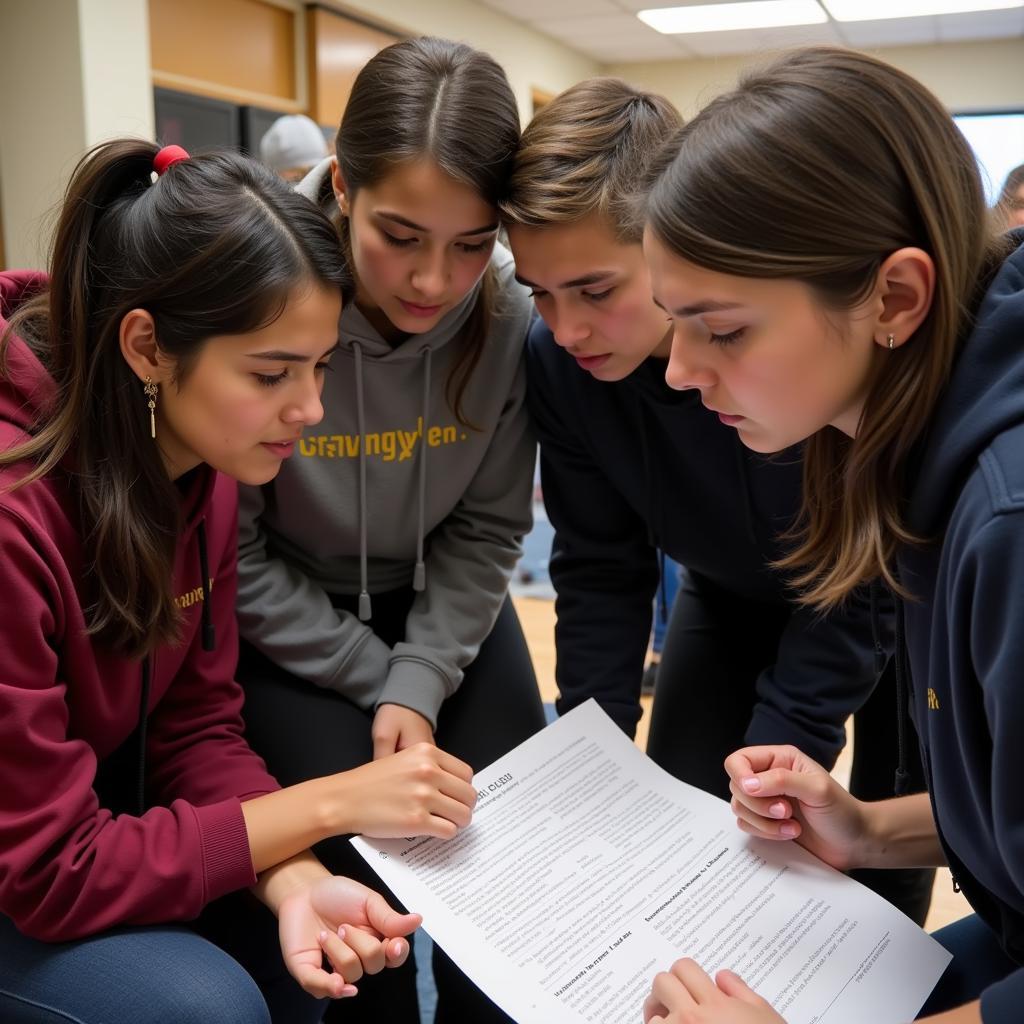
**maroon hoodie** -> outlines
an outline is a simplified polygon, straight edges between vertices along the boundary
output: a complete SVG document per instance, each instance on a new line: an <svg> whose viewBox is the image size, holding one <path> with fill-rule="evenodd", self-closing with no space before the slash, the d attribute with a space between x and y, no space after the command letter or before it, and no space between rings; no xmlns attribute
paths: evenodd
<svg viewBox="0 0 1024 1024"><path fill-rule="evenodd" d="M15 491L8 490L25 467L0 470L0 908L27 935L50 941L72 940L113 927L193 919L208 901L255 882L240 801L279 788L243 739L241 690L234 680L238 641L234 613L236 582L236 490L234 482L203 466L193 473L182 497L185 526L176 551L174 592L184 613L180 644L162 647L151 656L145 759L146 812L114 815L102 806L94 787L98 769L139 726L143 665L103 649L87 636L80 591L83 558L75 495L65 475L57 472ZM0 449L26 440L26 430L54 393L53 382L29 348L12 336L0 389ZM0 273L0 333L13 310L46 284L40 274ZM202 534L211 583L201 586ZM202 620L217 639L213 650L204 650ZM139 416L146 415L140 388Z"/></svg>

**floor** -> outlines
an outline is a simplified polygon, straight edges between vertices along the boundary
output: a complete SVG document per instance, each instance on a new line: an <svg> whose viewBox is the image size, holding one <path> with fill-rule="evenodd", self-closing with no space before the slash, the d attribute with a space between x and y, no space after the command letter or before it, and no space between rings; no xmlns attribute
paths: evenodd
<svg viewBox="0 0 1024 1024"><path fill-rule="evenodd" d="M553 701L557 693L554 678L555 657L554 640L554 604L550 599L520 596L514 599L532 657L544 702ZM942 869L937 873L931 908L926 924L927 931L934 930L960 918L971 911L962 894L954 893L949 871ZM651 697L643 697L644 714L638 729L637 742L642 749L645 745L650 711ZM833 774L845 781L849 776L849 754L845 752L841 756Z"/></svg>

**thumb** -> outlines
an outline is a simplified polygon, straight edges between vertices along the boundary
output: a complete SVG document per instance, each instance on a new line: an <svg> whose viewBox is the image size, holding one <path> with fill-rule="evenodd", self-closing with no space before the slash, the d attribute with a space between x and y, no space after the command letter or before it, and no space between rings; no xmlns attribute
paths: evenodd
<svg viewBox="0 0 1024 1024"><path fill-rule="evenodd" d="M374 891L367 899L366 906L367 918L371 926L380 934L387 938L405 936L413 932L422 922L422 916L414 913L401 914L390 907L384 897Z"/></svg>
<svg viewBox="0 0 1024 1024"><path fill-rule="evenodd" d="M766 1001L746 984L740 977L730 970L725 969L718 972L715 977L715 982L720 991L727 996L738 999L752 1005L761 1005Z"/></svg>

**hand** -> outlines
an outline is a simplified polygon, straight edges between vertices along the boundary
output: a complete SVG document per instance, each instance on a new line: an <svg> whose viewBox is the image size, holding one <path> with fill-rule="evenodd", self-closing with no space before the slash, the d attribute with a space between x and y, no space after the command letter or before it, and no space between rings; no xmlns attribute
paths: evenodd
<svg viewBox="0 0 1024 1024"><path fill-rule="evenodd" d="M408 748L419 742L434 743L433 731L429 721L416 711L397 704L382 704L375 714L372 727L372 735L375 760Z"/></svg>
<svg viewBox="0 0 1024 1024"><path fill-rule="evenodd" d="M292 888L278 906L280 946L287 969L303 988L315 997L343 998L357 994L355 983L365 974L376 974L385 967L396 967L405 962L410 946L404 937L416 929L422 920L418 914L400 914L390 908L381 895L349 878L329 876ZM322 966L325 955L334 970L329 974Z"/></svg>
<svg viewBox="0 0 1024 1024"><path fill-rule="evenodd" d="M477 795L471 782L473 772L469 765L427 743L420 743L399 752L368 763L339 776L348 792L347 830L378 838L396 838L425 835L448 839L470 823Z"/></svg>
<svg viewBox="0 0 1024 1024"><path fill-rule="evenodd" d="M693 959L676 960L668 972L662 972L655 976L650 994L643 1005L643 1024L786 1024L766 1000L759 996L731 971L720 970L713 981Z"/></svg>
<svg viewBox="0 0 1024 1024"><path fill-rule="evenodd" d="M818 764L792 746L744 748L729 756L725 762L733 796L732 805L740 830L760 838L778 840L797 839L801 845L830 865L844 871L858 866L863 858L859 852L866 839L867 827L863 803L852 796Z"/></svg>

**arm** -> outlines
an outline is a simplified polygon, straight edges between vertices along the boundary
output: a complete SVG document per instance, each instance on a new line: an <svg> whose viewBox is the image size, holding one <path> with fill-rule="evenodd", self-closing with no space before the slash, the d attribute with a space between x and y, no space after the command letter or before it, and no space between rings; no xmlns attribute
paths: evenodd
<svg viewBox="0 0 1024 1024"><path fill-rule="evenodd" d="M378 704L397 704L416 712L434 727L442 701L453 694L462 680L462 669L472 661L491 630L507 593L509 578L521 551L521 538L531 525L530 507L535 448L525 405L525 374L520 364L483 460L455 508L431 534L426 562L426 589L416 595L406 621L405 640L393 648L387 677Z"/></svg>
<svg viewBox="0 0 1024 1024"><path fill-rule="evenodd" d="M64 665L91 658L88 639L82 636L76 608L65 605L61 595L74 591L62 558L51 539L0 512L0 615L4 652L0 686L0 776L7 782L0 790L0 908L25 934L47 941L74 939L116 925L186 920L196 916L207 901L255 882L239 801L231 796L201 807L177 799L169 806L152 808L141 817L113 814L101 807L93 787L97 757L89 743L68 733L70 715ZM81 672L102 671L102 662L82 665Z"/></svg>
<svg viewBox="0 0 1024 1024"><path fill-rule="evenodd" d="M557 378L545 364L562 354L542 351L541 345L552 344L538 328L532 331L527 360L530 409L540 444L544 502L555 533L550 571L557 594L555 635L557 653L558 711L563 714L592 696L628 736L633 737L641 711L639 701L642 672L650 635L653 599L658 579L656 552L649 543L645 523L609 481L577 435L586 426L579 409L567 403L566 395L557 396Z"/></svg>
<svg viewBox="0 0 1024 1024"><path fill-rule="evenodd" d="M387 673L391 652L387 645L355 616L334 609L326 592L298 569L271 553L260 520L264 509L265 489L243 485L239 490L238 624L241 634L271 660L297 677L340 692L363 709L372 709L377 702Z"/></svg>
<svg viewBox="0 0 1024 1024"><path fill-rule="evenodd" d="M826 615L810 609L795 606L780 639L776 662L761 673L756 686L758 698L744 741L750 745L789 743L830 769L845 744L845 721L865 702L877 682L877 669L867 588L861 588L839 609ZM878 604L879 638L886 656L892 651L893 607L888 593Z"/></svg>

